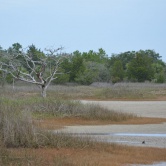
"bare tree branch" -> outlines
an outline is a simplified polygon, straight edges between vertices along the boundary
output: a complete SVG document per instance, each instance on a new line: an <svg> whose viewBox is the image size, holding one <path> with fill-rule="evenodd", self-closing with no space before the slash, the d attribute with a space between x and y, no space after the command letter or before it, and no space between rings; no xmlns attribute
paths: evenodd
<svg viewBox="0 0 166 166"><path fill-rule="evenodd" d="M61 47L57 49L46 49L47 53L45 57L41 57L34 60L32 54L25 53L24 51L18 53L2 54L0 58L0 70L6 73L11 75L13 78L26 82L38 85L41 87L42 91L42 96L45 97L46 95L46 91L51 82L57 78L58 77L54 75L64 74L60 72L59 71L60 65L61 65L64 59L64 58L68 58L66 54L58 54L58 51L62 50L63 48ZM49 68L49 72L45 72L48 70ZM51 70L50 68L51 65Z"/></svg>

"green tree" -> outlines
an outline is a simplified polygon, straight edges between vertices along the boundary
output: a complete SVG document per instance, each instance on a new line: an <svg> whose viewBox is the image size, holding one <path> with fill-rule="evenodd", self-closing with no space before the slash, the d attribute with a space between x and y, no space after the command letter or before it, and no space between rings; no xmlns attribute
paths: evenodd
<svg viewBox="0 0 166 166"><path fill-rule="evenodd" d="M22 46L20 43L15 43L12 45L12 49L16 51L17 52L21 52Z"/></svg>
<svg viewBox="0 0 166 166"><path fill-rule="evenodd" d="M123 80L124 76L124 72L123 65L121 60L116 60L118 61L115 61L112 67L111 74L111 79L113 83L119 82Z"/></svg>
<svg viewBox="0 0 166 166"><path fill-rule="evenodd" d="M142 54L148 55L147 56L152 58L154 64L155 63L159 61L161 61L161 55L160 57L159 53L157 53L153 50L148 50L150 49L143 51L145 50L142 50L138 51Z"/></svg>
<svg viewBox="0 0 166 166"><path fill-rule="evenodd" d="M37 47L33 44L29 46L28 47L27 53L31 58L32 56L32 60L37 61L45 57L45 55L40 49L36 48Z"/></svg>
<svg viewBox="0 0 166 166"><path fill-rule="evenodd" d="M154 74L155 72L154 77L154 82L159 83L164 83L165 81L165 73L164 75L165 72L164 71L165 67L166 66L161 63L153 63L152 66L154 70Z"/></svg>
<svg viewBox="0 0 166 166"><path fill-rule="evenodd" d="M105 51L101 48L97 51L99 52L93 52L95 51L91 50L88 52L83 52L82 55L83 59L88 62L89 61L100 63L105 63L107 61L108 57Z"/></svg>
<svg viewBox="0 0 166 166"><path fill-rule="evenodd" d="M134 80L139 82L143 82L147 80L151 81L153 79L154 75L154 71L152 65L153 59L150 57L146 55L141 53L142 52L137 52L134 59L130 62L129 61L127 72L129 80Z"/></svg>
<svg viewBox="0 0 166 166"><path fill-rule="evenodd" d="M85 70L82 72L78 73L78 74L75 80L76 80L76 82L83 84L88 85L94 82L108 82L110 78L109 73L107 69L104 65L105 64L101 64L96 62L88 61L89 62L84 62Z"/></svg>
<svg viewBox="0 0 166 166"><path fill-rule="evenodd" d="M133 58L134 60L135 54L137 52L133 51L128 51L123 53L117 54L112 54L112 55L108 62L108 66L109 68L113 66L116 61L121 61L123 66L123 69L126 70L127 69L127 65Z"/></svg>
<svg viewBox="0 0 166 166"><path fill-rule="evenodd" d="M10 54L14 55L15 53L15 55L19 53L21 53L22 45L18 43L14 43L14 45L13 43L11 48L10 46L7 50L7 53Z"/></svg>
<svg viewBox="0 0 166 166"><path fill-rule="evenodd" d="M69 63L70 67L70 70L68 70L70 74L70 82L74 82L78 74L78 73L82 73L85 69L84 62L84 60L81 53L79 51L75 51L74 53L73 51L72 57L70 59L70 65Z"/></svg>

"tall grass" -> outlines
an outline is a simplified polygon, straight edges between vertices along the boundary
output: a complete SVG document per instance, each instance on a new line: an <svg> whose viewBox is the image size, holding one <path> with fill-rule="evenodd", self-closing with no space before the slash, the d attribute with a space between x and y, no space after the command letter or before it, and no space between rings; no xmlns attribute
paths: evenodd
<svg viewBox="0 0 166 166"><path fill-rule="evenodd" d="M134 118L136 118L136 116L132 114L112 111L95 104L84 104L79 101L65 100L54 100L51 98L47 98L49 99L41 100L40 99L28 106L29 111L30 111L36 116L43 117L41 116L48 117L50 116L63 118L64 117L77 117L88 120L105 120L114 122L123 121Z"/></svg>
<svg viewBox="0 0 166 166"><path fill-rule="evenodd" d="M136 99L154 99L159 96L166 96L166 84L145 83L118 83L111 85L107 86L100 84L100 86L69 86L55 85L51 85L48 89L47 96L50 97L57 99L61 98L62 99L131 99L129 100ZM1 97L16 98L20 99L26 97L26 98L34 96L39 96L40 98L40 90L37 86L31 85L17 85L17 83L13 90L12 86L5 86L4 88L0 88Z"/></svg>
<svg viewBox="0 0 166 166"><path fill-rule="evenodd" d="M83 150L89 148L87 151L91 148L94 149L94 158L97 159L96 155L96 151L99 151L98 157L100 157L102 153L107 154L109 158L111 154L119 154L118 146L111 146L111 150L106 149L101 152L102 147L104 149L104 144L98 145L95 141L88 138L84 138L73 136L69 134L59 133L54 133L47 131L42 131L37 125L35 126L33 122L34 116L40 118L44 118L48 116L60 118L67 117L79 117L90 120L98 119L103 120L118 121L122 121L134 117L134 115L117 113L100 107L95 105L84 105L77 101L72 101L62 100L69 98L71 99L95 97L96 94L102 94L97 97L102 98L108 93L108 99L109 97L109 91L111 88L115 91L113 95L122 93L122 91L126 91L121 97L125 96L125 95L130 93L129 90L135 87L124 87L128 90L124 90L123 86L118 84L113 86L105 88L88 87L72 87L54 86L50 87L48 94L48 98L44 100L37 96L40 96L40 91L31 86L30 88L21 86L14 89L7 87L4 89L0 89L0 160L0 164L5 166L10 165L18 165L22 166L27 165L48 165L50 164L44 161L40 158L30 153L26 153L22 155L14 155L10 153L10 148L16 147L19 148L26 148L39 149L44 147L49 148L54 148L59 149L64 148L77 149L81 149ZM64 159L64 156L55 156L53 165L79 165L77 164L73 163L69 160ZM142 88L143 92L148 94L155 91L159 92L165 90L165 87L152 87L147 91L144 92L144 90L148 88L138 87L138 93ZM124 151L122 152L122 156L126 151L127 147L123 147ZM134 149L131 156L135 156L135 151ZM130 148L127 152L127 156L131 151ZM108 144L105 144L105 147L108 147ZM89 165L85 163L80 165ZM145 161L148 159L146 157ZM152 154L152 158L154 157ZM97 160L94 162L98 162Z"/></svg>
<svg viewBox="0 0 166 166"><path fill-rule="evenodd" d="M34 125L33 120L33 116L42 118L46 118L48 116L58 117L62 118L67 116L68 117L78 117L83 118L89 120L103 120L118 121L122 121L135 117L131 114L119 113L105 109L97 105L85 105L77 101L55 100L49 98L44 100L40 98L33 97L32 99L20 100L19 101L15 100L1 99L0 104L0 139L4 144L5 146L10 147L43 147L47 146L58 147L80 147L89 146L92 144L90 140L85 140L80 137L73 137L69 134L58 133L54 133L46 131L42 131L42 130L38 128L38 125Z"/></svg>
<svg viewBox="0 0 166 166"><path fill-rule="evenodd" d="M166 84L145 83L144 83L117 83L109 87L107 87L99 88L96 92L96 97L102 99L130 99L128 100L137 99L154 99L160 96L166 95Z"/></svg>
<svg viewBox="0 0 166 166"><path fill-rule="evenodd" d="M1 100L0 107L0 127L1 139L5 145L9 147L12 146L16 147L21 146L31 146L35 141L35 137L34 132L35 134L35 129L33 125L32 124L32 119L29 113L24 111L19 111L22 109L20 105L17 103L12 103L12 104L8 102L9 103L3 102Z"/></svg>
<svg viewBox="0 0 166 166"><path fill-rule="evenodd" d="M22 105L15 102L11 102L1 101L0 104L0 141L7 147L36 147L34 148L43 147L54 147L58 148L65 147L72 147L76 148L80 147L89 146L93 145L93 144L90 139L84 139L80 137L73 137L71 134L57 133L56 134L48 131L41 131L40 129L33 125L33 121L32 118L31 113L24 110Z"/></svg>

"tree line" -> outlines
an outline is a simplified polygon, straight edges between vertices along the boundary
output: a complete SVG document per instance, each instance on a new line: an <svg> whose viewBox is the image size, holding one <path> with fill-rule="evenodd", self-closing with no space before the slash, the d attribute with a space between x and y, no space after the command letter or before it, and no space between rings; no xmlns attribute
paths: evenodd
<svg viewBox="0 0 166 166"><path fill-rule="evenodd" d="M48 78L55 68L55 65L57 68L55 74L51 81L54 84L62 84L70 82L75 83L86 85L89 85L94 82L110 82L114 83L121 82L143 82L147 81L159 83L164 83L166 76L165 72L166 70L166 65L162 60L160 55L153 50L149 50L129 51L117 54L113 54L110 56L101 48L96 52L92 50L85 52L75 51L72 53L67 53L63 52L64 50L57 51L54 55L50 48L48 55L48 50L44 51L40 50L33 44L28 46L26 50L23 49L21 44L15 42L12 46L7 49L0 48L0 78L1 84L5 84L5 82L11 83L13 79L13 73L15 79L19 78L29 79L30 75L33 69L36 76L32 76L32 77L44 82L44 77L38 77L37 74L41 74ZM15 66L16 70L12 73L7 71L11 67L8 60L15 55L15 61L13 61L12 65L17 65ZM66 58L61 59L60 63L56 66L58 61L61 56ZM34 62L37 62L34 69ZM27 62L27 58L32 61ZM25 73L22 75L19 73ZM44 86L44 84L41 85Z"/></svg>

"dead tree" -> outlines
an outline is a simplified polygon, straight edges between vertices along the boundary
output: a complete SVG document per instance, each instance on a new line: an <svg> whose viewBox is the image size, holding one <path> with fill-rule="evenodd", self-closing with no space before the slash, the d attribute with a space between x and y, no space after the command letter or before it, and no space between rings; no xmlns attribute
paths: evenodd
<svg viewBox="0 0 166 166"><path fill-rule="evenodd" d="M51 82L57 78L59 73L60 74L64 74L59 72L60 65L67 56L66 54L59 53L59 51L63 49L61 48L57 48L59 49L47 49L46 52L46 56L42 57L43 58L40 57L36 60L33 59L33 55L23 52L8 54L1 54L0 61L0 70L6 73L11 75L14 79L20 80L25 82L38 85L41 89L41 93L42 97L46 97L46 92ZM51 65L51 70L50 68Z"/></svg>

